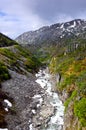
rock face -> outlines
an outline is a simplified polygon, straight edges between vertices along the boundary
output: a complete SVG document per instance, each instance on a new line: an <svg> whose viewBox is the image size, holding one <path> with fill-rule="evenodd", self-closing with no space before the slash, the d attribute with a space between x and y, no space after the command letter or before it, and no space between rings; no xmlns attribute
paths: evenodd
<svg viewBox="0 0 86 130"><path fill-rule="evenodd" d="M12 79L9 80L3 83L2 84L3 91L8 93L10 97L12 97L14 101L13 101L12 105L13 104L12 108L10 108L9 113L6 118L7 123L8 125L8 129L11 130L11 129L14 130L18 130L22 129L25 130L29 130L29 126L31 121L31 119L33 116L34 115L32 109L36 109L37 103L38 103L40 102L35 102L35 101L32 97L37 94L41 94L42 95L43 93L40 86L36 83L35 84L35 80L34 77L30 75L27 77L23 75L21 75L15 72L11 71L10 72Z"/></svg>
<svg viewBox="0 0 86 130"><path fill-rule="evenodd" d="M44 89L40 87L40 85L35 81L36 79L36 77L29 73L28 74L27 76L23 75L20 74L10 70L9 72L11 76L11 79L2 83L2 89L6 94L7 92L9 97L12 97L13 100L11 102L12 106L8 108L8 107L4 110L8 110L8 113L6 117L7 127L10 130L32 130L32 128L36 130L41 130L41 127L44 125L48 126L47 125L48 121L49 123L50 115L51 117L54 113L54 108L50 103L49 101L50 99L47 94L46 94ZM32 126L33 123L33 128Z"/></svg>
<svg viewBox="0 0 86 130"><path fill-rule="evenodd" d="M49 44L55 42L53 43L57 43L59 40L60 39L74 37L80 36L79 35L83 37L83 35L85 39L86 37L86 21L79 19L78 19L64 23L58 23L50 26L46 26L41 28L38 30L34 31L26 32L22 34L16 38L16 41L21 44L31 44L29 45L33 44L38 45L36 44L41 44L45 43L45 42Z"/></svg>

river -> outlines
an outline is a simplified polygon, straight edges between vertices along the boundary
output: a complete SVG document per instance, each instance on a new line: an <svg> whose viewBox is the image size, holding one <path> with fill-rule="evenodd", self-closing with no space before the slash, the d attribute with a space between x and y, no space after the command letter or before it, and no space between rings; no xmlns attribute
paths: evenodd
<svg viewBox="0 0 86 130"><path fill-rule="evenodd" d="M40 130L62 130L64 122L63 121L64 111L64 107L61 100L59 98L58 93L56 93L53 89L53 85L51 81L51 76L46 69L42 70L41 68L37 74L36 73L36 78L37 78L36 82L40 84L40 86L45 90L45 94L46 92L48 96L46 97L49 98L50 98L50 103L54 108L54 112L53 116L51 116L49 121L47 125L47 127L44 127Z"/></svg>
<svg viewBox="0 0 86 130"><path fill-rule="evenodd" d="M25 123L23 119L22 122L20 125L16 126L16 130L22 129L33 130L63 130L64 120L63 122L64 112L64 107L61 100L60 101L58 93L54 90L55 87L53 83L52 76L53 75L49 74L48 69L40 69L38 73L34 76L36 76L36 79L29 78L23 75L20 75L14 72L11 72L13 77L13 79L11 79L3 83L3 90L10 93L13 97L17 106L15 107L19 107L21 111L21 113L19 114L21 117L21 118L26 119L25 121ZM10 124L8 128L0 128L0 130L10 130L11 128L14 129L15 127L15 123L14 116L12 119L12 115L10 115L10 119L11 119L13 124L12 125ZM6 106L5 111L9 112L9 107L10 109L13 105L9 100L5 99L4 101L7 105L7 107ZM24 122L25 124L23 127ZM18 121L20 119L19 117ZM29 102L28 101L30 98ZM27 97L29 96L29 98ZM22 116L20 115L22 114ZM19 112L19 109L18 110ZM9 115L8 116L9 118ZM17 117L16 118L17 120Z"/></svg>

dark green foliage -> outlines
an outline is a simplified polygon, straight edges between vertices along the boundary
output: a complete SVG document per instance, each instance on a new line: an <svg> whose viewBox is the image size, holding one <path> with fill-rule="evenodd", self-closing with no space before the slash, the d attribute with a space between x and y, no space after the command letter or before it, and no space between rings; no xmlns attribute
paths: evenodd
<svg viewBox="0 0 86 130"><path fill-rule="evenodd" d="M16 45L15 47L18 51L16 52L20 53L18 54L28 58L28 56L32 55L30 51L28 51L30 50L26 48L19 45Z"/></svg>
<svg viewBox="0 0 86 130"><path fill-rule="evenodd" d="M61 91L65 88L67 87L67 90L69 85L69 87L73 84L74 84L77 79L76 75L72 74L74 75L72 75L65 77L64 78L63 82L61 83L59 87L60 87Z"/></svg>
<svg viewBox="0 0 86 130"><path fill-rule="evenodd" d="M66 101L64 104L65 106L65 112L66 110L67 109L70 102L73 101L73 103L77 95L77 91L75 90L74 90L71 95Z"/></svg>
<svg viewBox="0 0 86 130"><path fill-rule="evenodd" d="M82 96L85 96L86 98L86 70L82 72L81 73L78 78L76 82L76 86L77 85L79 90L79 94Z"/></svg>
<svg viewBox="0 0 86 130"><path fill-rule="evenodd" d="M85 128L86 124L86 98L82 98L81 100L76 102L74 108L74 112L75 114L79 119L83 127L84 126Z"/></svg>
<svg viewBox="0 0 86 130"><path fill-rule="evenodd" d="M15 45L19 44L15 41L0 33L0 47L5 47Z"/></svg>
<svg viewBox="0 0 86 130"><path fill-rule="evenodd" d="M6 48L0 48L0 53L4 55L10 59L14 60L16 57L15 53L13 53L10 49Z"/></svg>
<svg viewBox="0 0 86 130"><path fill-rule="evenodd" d="M28 49L18 45L15 46L14 46L7 48L0 48L0 52L1 56L0 56L2 60L6 66L13 70L15 70L20 73L24 73L21 71L23 70L27 71L26 70L30 72L34 72L37 71L37 70L40 65L40 63L38 59L32 54L30 52ZM4 58L1 57L5 56L4 57Z"/></svg>
<svg viewBox="0 0 86 130"><path fill-rule="evenodd" d="M0 61L0 82L3 81L4 81L10 78L10 76L6 66L2 63Z"/></svg>

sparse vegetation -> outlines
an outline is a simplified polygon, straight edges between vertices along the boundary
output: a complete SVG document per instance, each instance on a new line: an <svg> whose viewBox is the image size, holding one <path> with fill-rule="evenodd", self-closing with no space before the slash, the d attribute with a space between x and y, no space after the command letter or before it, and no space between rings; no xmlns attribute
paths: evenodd
<svg viewBox="0 0 86 130"><path fill-rule="evenodd" d="M39 65L40 67L40 62L38 61L36 57L31 54L28 49L25 48L25 49L22 47L18 45L16 46L11 47L13 48L0 48L0 54L2 55L0 55L2 63L3 61L5 65L9 68L13 70L17 70L18 72L22 72L23 73L21 69L22 68L26 69L28 72L30 69L30 72L35 72L37 69Z"/></svg>
<svg viewBox="0 0 86 130"><path fill-rule="evenodd" d="M6 66L2 63L0 61L0 82L4 81L10 78L10 76Z"/></svg>
<svg viewBox="0 0 86 130"><path fill-rule="evenodd" d="M9 71L8 69L15 71L19 72L17 73L27 74L25 73L29 72L33 73L36 72L39 66L40 66L40 64L39 60L29 51L30 50L19 45L14 41L7 37L1 34L0 35L0 128L4 128L8 125L7 124L5 120L5 116L9 113L6 111L5 110L3 104L3 100L5 99L9 99L10 101L10 98L8 94L8 93L3 92L2 89L1 82L5 81L11 78L10 73L9 75ZM16 108L14 106L10 109L10 113L13 114L11 115L16 114Z"/></svg>
<svg viewBox="0 0 86 130"><path fill-rule="evenodd" d="M79 119L81 123L81 125L85 127L86 125L86 98L82 98L82 99L76 102L74 106L74 112L75 114Z"/></svg>
<svg viewBox="0 0 86 130"><path fill-rule="evenodd" d="M60 93L65 90L66 94L67 92L68 97L64 104L65 104L65 112L66 112L70 103L73 102L73 110L74 116L77 116L81 124L81 127L86 127L86 110L85 112L86 104L85 102L86 98L86 40L84 39L85 40L78 38L80 39L76 38L78 39L73 39L66 41L68 40L64 40L64 46L65 47L61 46L58 52L55 53L55 58L54 56L52 59L49 68L51 73L60 73L61 75L62 81L57 84L58 88L57 88ZM75 44L77 44L78 42L78 46L79 47L75 48ZM66 49L63 49L64 47ZM60 51L63 50L63 52ZM57 56L56 54L57 53Z"/></svg>
<svg viewBox="0 0 86 130"><path fill-rule="evenodd" d="M50 44L48 47L48 42L46 48L45 45L47 43L43 43L42 46L36 49L36 53L33 53L36 55L34 55L29 51L30 50L19 45L15 42L1 34L0 35L0 82L6 80L10 78L9 71L8 73L8 68L14 71L16 71L23 74L26 74L26 71L33 73L37 71L42 62L42 65L46 64L49 65L50 72L55 74L59 73L61 76L61 81L57 84L57 88L60 93L61 93L64 91L67 93L68 97L64 104L65 106L65 111L66 113L72 101L73 103L72 110L74 115L73 116L78 118L79 121L81 125L81 127L86 127L86 39L80 38L81 37L65 38L61 39L57 45L55 44ZM0 107L0 124L3 124L4 122L4 117L6 113L3 109L4 108ZM2 98L0 98L0 101L2 101Z"/></svg>
<svg viewBox="0 0 86 130"><path fill-rule="evenodd" d="M0 33L0 47L5 47L15 45L19 44L15 41Z"/></svg>

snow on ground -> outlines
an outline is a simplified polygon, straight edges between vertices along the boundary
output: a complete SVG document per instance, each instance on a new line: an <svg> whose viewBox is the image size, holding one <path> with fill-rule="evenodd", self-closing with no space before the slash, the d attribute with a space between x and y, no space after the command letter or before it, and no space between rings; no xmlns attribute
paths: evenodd
<svg viewBox="0 0 86 130"><path fill-rule="evenodd" d="M60 28L63 29L64 28L64 24L62 24Z"/></svg>
<svg viewBox="0 0 86 130"><path fill-rule="evenodd" d="M35 114L36 114L36 113L35 109L32 109L32 113Z"/></svg>
<svg viewBox="0 0 86 130"><path fill-rule="evenodd" d="M9 111L8 108L3 108L6 109L4 110L8 112Z"/></svg>
<svg viewBox="0 0 86 130"><path fill-rule="evenodd" d="M35 95L33 96L34 100L36 98L41 98L41 95L37 94L39 95Z"/></svg>
<svg viewBox="0 0 86 130"><path fill-rule="evenodd" d="M43 97L42 99L41 95L37 94L39 95L34 95L32 98L40 102L37 104L37 108L41 106L43 101Z"/></svg>
<svg viewBox="0 0 86 130"><path fill-rule="evenodd" d="M35 127L34 129L33 124L30 124L29 126L30 130L35 130Z"/></svg>
<svg viewBox="0 0 86 130"><path fill-rule="evenodd" d="M69 28L74 28L76 25L76 21L74 21L73 25L69 26Z"/></svg>
<svg viewBox="0 0 86 130"><path fill-rule="evenodd" d="M7 103L8 106L11 107L12 107L12 103L10 102L6 99L5 98L4 102Z"/></svg>

